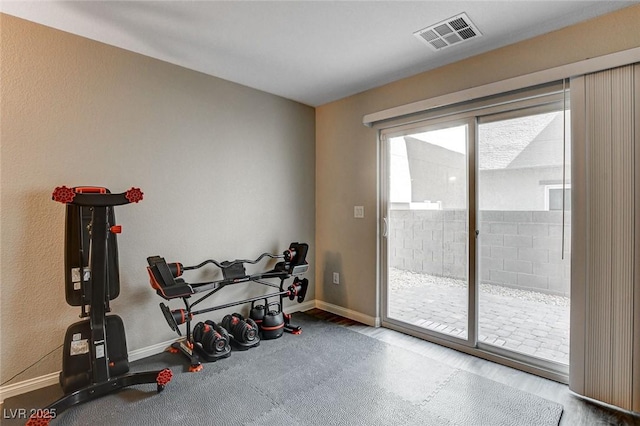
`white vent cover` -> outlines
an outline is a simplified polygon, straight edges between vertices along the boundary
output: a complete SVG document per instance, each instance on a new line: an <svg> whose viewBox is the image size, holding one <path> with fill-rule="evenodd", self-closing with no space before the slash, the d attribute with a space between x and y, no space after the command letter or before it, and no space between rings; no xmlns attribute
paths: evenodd
<svg viewBox="0 0 640 426"><path fill-rule="evenodd" d="M436 51L441 50L450 46L481 36L480 32L465 13L462 13L457 15L429 27L420 30L414 33L416 37Z"/></svg>

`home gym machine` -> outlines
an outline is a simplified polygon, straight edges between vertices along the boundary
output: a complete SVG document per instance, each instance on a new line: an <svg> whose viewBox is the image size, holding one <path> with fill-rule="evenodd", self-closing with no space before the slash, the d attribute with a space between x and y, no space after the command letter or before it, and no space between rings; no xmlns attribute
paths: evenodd
<svg viewBox="0 0 640 426"><path fill-rule="evenodd" d="M81 307L80 317L84 319L69 326L66 332L63 348L63 364L59 379L65 396L44 409L37 411L27 422L28 426L46 425L63 411L75 405L93 400L128 386L155 382L159 393L172 378L171 369L127 374L129 366L124 326L120 316L107 314L110 310L109 303L120 294L119 268L116 235L121 232L121 227L115 224L114 206L140 202L144 195L137 187L120 194L112 194L105 187L62 187L54 189L52 200L66 204L65 249L65 297L68 305Z"/></svg>
<svg viewBox="0 0 640 426"><path fill-rule="evenodd" d="M203 368L200 360L213 361L230 356L230 345L239 350L246 350L260 344L259 330L265 338L275 338L281 335L280 329L295 334L301 334L301 328L290 323L291 316L282 312L283 298L296 299L300 303L304 301L309 283L307 278L302 279L297 276L306 272L309 266L306 260L308 244L294 242L280 255L264 253L254 260L238 260L220 262L211 259L194 266L185 266L181 263L168 263L160 256L148 257L148 271L152 288L165 300L180 298L184 301L185 308L171 310L164 303L160 303L161 310L170 328L182 336L179 325L186 324L186 337L171 345L174 352L182 352L190 361L189 371L199 371ZM279 297L279 312L272 313L270 326L259 328L257 324L263 318L244 318L239 314L226 315L222 321L221 326L211 321L196 324L191 332L191 322L194 316L251 302L266 300L262 315L267 319L266 307L275 305L267 303L268 298ZM194 307L227 286L246 282L253 282L278 289L268 294L194 311ZM222 272L222 279L214 281L195 283L188 283L182 276L184 272L201 268L209 264L216 265ZM272 270L250 275L246 273L245 264L256 264L265 258L282 259ZM285 290L285 281L293 276L293 281ZM192 303L188 300L194 295L203 295ZM279 279L279 284L267 281L270 279ZM275 318L282 318L279 323L272 320ZM257 310L252 305L252 313Z"/></svg>

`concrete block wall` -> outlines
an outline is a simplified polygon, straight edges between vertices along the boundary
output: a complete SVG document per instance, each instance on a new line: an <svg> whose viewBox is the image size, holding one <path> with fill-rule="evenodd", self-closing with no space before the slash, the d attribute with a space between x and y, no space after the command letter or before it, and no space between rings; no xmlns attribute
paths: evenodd
<svg viewBox="0 0 640 426"><path fill-rule="evenodd" d="M562 212L551 211L480 211L479 256L480 261L479 274L481 282L568 296L570 279L570 215L566 213L564 233L564 259L562 259ZM392 210L390 216L390 260L390 266L399 269L460 279L467 279L467 246L468 230L466 210Z"/></svg>

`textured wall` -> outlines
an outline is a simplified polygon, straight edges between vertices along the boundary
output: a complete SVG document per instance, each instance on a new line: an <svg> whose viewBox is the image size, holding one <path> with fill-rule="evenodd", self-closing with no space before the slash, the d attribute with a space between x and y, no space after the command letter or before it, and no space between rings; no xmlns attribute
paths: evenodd
<svg viewBox="0 0 640 426"><path fill-rule="evenodd" d="M120 193L132 186L141 187L146 197L141 203L116 208L116 218L124 231L119 237L121 280L121 296L112 302L112 308L125 322L129 351L174 338L157 305L162 300L149 288L145 257L156 254L192 265L208 258L227 259L255 257L263 251L280 252L294 239L311 244L310 261L314 261L314 230L315 120L313 108L199 73L5 15L0 15L2 31L1 154L1 379L3 383L51 351L42 361L14 379L12 383L61 369L61 343L67 326L78 319L79 308L66 306L63 287L64 206L50 200L55 186L99 185ZM217 302L266 293L267 287L241 285L227 288L214 297ZM210 319L219 320L222 312L211 314ZM194 278L211 277L207 272ZM315 298L311 287L308 300ZM313 266L307 276L314 277ZM181 307L176 300L170 306Z"/></svg>
<svg viewBox="0 0 640 426"><path fill-rule="evenodd" d="M378 316L377 253L378 218L376 214L378 202L378 148L376 130L363 126L362 119L364 115L385 109L458 91L586 59L640 46L640 33L637 28L640 17L640 5L635 5L604 16L502 48L321 106L316 109L316 255L316 290L319 299L373 317ZM331 281L331 271L339 271L346 277L343 285L335 286ZM365 206L366 218L358 220L353 218L353 205Z"/></svg>

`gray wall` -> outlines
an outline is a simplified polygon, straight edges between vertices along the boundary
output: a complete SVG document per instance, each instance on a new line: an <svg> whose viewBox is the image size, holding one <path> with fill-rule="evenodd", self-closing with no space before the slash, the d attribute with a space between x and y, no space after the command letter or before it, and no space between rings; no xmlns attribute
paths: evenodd
<svg viewBox="0 0 640 426"><path fill-rule="evenodd" d="M100 185L119 192L134 186L143 188L143 202L116 208L116 220L124 227L119 239L122 290L112 307L125 323L129 352L178 337L168 328L158 307L161 300L150 287L146 270L146 256L156 255L193 265L211 257L219 260L254 257L265 251L280 252L292 241L309 242L311 267L307 277L314 278L315 117L313 108L206 75L9 16L0 14L2 43L1 94L1 283L1 379L2 383L53 350L52 354L13 380L11 384L61 369L60 349L67 326L78 320L79 308L67 306L64 296L64 206L50 200L55 186ZM267 287L244 284L223 289L205 305L266 293ZM215 277L213 268L191 275L195 279ZM225 312L247 308L240 307L202 317L218 321ZM171 307L181 307L181 301L172 301ZM316 296L311 285L308 301Z"/></svg>
<svg viewBox="0 0 640 426"><path fill-rule="evenodd" d="M479 258L480 282L554 294L568 296L570 281L570 242L571 238L570 217L566 215L565 238L565 256L562 260L562 213L543 211L480 211ZM467 241L468 231L466 212L461 210L390 210L390 238L389 263L391 267L421 273L466 280L468 265Z"/></svg>

